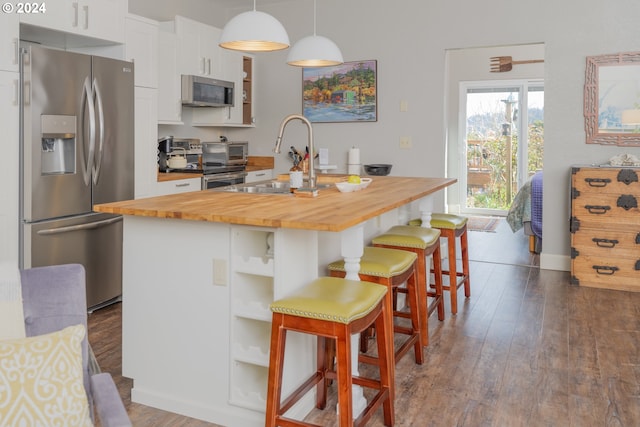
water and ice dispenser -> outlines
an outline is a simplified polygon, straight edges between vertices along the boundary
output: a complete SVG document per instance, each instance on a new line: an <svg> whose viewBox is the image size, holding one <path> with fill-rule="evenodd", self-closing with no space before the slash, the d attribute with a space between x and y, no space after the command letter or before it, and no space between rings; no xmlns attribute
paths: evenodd
<svg viewBox="0 0 640 427"><path fill-rule="evenodd" d="M41 175L66 174L72 174L76 172L76 116L58 115L41 115Z"/></svg>

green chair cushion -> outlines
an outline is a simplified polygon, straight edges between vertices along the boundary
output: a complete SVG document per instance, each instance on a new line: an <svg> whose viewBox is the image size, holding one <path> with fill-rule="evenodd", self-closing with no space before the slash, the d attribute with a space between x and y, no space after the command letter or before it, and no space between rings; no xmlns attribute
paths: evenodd
<svg viewBox="0 0 640 427"><path fill-rule="evenodd" d="M309 284L272 303L270 307L271 311L279 313L301 317L331 321L346 324L363 317L370 313L386 295L387 287L369 282L359 281L330 277L320 277Z"/></svg>
<svg viewBox="0 0 640 427"><path fill-rule="evenodd" d="M452 214L436 213L432 213L431 218L431 227L438 228L457 229L461 229L467 224L468 218L464 216L461 216ZM421 219L414 219L409 221L409 226L421 226L422 223Z"/></svg>
<svg viewBox="0 0 640 427"><path fill-rule="evenodd" d="M417 258L415 253L400 250L374 247L365 247L363 254L360 260L360 273L372 276L388 278L404 273L407 269L411 267ZM339 271L344 272L344 259L330 263L328 267L329 271Z"/></svg>
<svg viewBox="0 0 640 427"><path fill-rule="evenodd" d="M435 228L427 228L412 226L394 226L385 233L376 237L372 240L373 244L411 248L425 249L431 246L438 241L441 233L439 229Z"/></svg>

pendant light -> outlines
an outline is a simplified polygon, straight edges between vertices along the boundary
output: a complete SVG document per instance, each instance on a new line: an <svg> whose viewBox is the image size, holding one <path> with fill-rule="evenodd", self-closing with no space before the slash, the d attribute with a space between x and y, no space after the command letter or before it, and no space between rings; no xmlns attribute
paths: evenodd
<svg viewBox="0 0 640 427"><path fill-rule="evenodd" d="M281 50L288 48L290 44L288 35L285 29L279 21L267 13L256 11L256 0L254 0L254 7L253 11L244 12L231 19L224 27L219 42L219 46L228 49L249 52L265 52Z"/></svg>
<svg viewBox="0 0 640 427"><path fill-rule="evenodd" d="M300 40L290 49L287 60L288 65L302 67L321 67L338 65L344 62L341 51L335 43L326 37L316 35L316 0L314 0L314 32L312 36L305 37Z"/></svg>

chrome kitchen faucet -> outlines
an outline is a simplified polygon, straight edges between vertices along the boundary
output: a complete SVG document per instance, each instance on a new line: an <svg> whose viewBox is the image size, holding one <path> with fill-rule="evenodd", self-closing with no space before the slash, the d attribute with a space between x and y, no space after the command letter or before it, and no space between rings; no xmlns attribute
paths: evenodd
<svg viewBox="0 0 640 427"><path fill-rule="evenodd" d="M317 190L314 163L314 149L312 125L310 121L302 115L293 114L285 117L281 123L279 132L276 141L276 145L274 148L274 153L279 154L283 135L286 125L291 121L295 119L301 120L306 125L308 129L309 166L309 174L308 172L309 189L313 191Z"/></svg>

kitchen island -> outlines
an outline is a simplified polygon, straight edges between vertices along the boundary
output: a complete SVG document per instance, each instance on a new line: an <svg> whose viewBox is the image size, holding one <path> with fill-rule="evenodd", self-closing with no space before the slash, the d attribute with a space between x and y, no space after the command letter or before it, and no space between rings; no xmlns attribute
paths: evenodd
<svg viewBox="0 0 640 427"><path fill-rule="evenodd" d="M318 197L300 197L289 195L230 193L210 190L98 205L95 211L124 214L123 307L123 375L134 379L132 401L228 426L264 426L271 315L268 304L325 272L326 265L342 255L347 263L348 273L356 278L363 247L376 234L416 216L429 220L435 193L454 183L455 179L435 178L374 177L367 189L351 193L340 193L335 187L320 189ZM287 368L283 390L285 394L297 386L300 380L315 369L315 339L292 333L287 343L286 364ZM314 405L310 397L291 409L293 416L302 418Z"/></svg>

